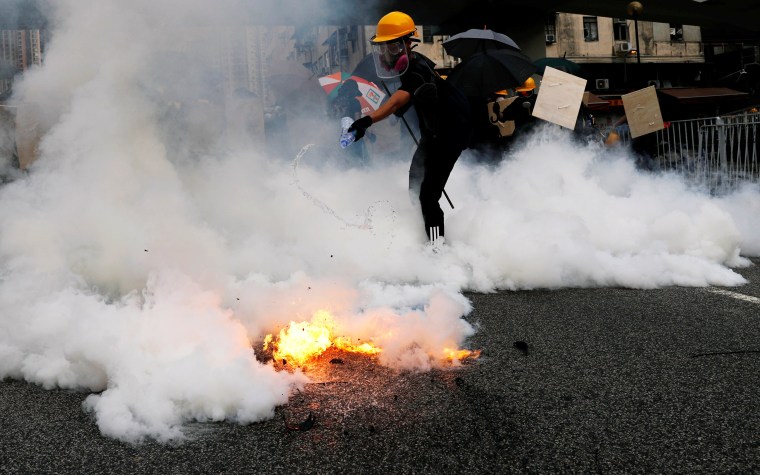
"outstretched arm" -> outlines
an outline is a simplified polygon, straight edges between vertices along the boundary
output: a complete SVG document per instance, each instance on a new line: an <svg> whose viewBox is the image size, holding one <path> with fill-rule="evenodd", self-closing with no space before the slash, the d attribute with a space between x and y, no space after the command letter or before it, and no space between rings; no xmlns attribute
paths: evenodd
<svg viewBox="0 0 760 475"><path fill-rule="evenodd" d="M391 95L389 99L374 112L355 121L348 129L349 132L354 132L357 140L362 138L365 134L366 130L373 124L384 119L394 112L407 104L411 99L411 94L402 90L398 90Z"/></svg>
<svg viewBox="0 0 760 475"><path fill-rule="evenodd" d="M411 95L409 92L402 90L396 90L390 97L390 98L375 111L369 115L372 119L372 123L376 123L386 118L393 113L407 104L411 99Z"/></svg>

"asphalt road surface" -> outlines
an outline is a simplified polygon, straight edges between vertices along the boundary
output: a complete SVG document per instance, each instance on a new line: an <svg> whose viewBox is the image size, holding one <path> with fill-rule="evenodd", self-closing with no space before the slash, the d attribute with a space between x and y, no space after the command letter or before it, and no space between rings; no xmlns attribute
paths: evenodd
<svg viewBox="0 0 760 475"><path fill-rule="evenodd" d="M658 290L580 289L469 294L475 309L467 318L479 327L467 346L483 350L481 357L457 368L420 373L397 373L360 356L327 354L314 373L318 381L297 394L268 421L243 426L229 423L195 423L187 426L188 440L171 446L148 441L135 446L101 436L92 418L80 407L87 394L47 389L10 379L0 383L0 473L351 473L760 473L760 269L756 266L739 270L751 283L737 288L667 288Z"/></svg>

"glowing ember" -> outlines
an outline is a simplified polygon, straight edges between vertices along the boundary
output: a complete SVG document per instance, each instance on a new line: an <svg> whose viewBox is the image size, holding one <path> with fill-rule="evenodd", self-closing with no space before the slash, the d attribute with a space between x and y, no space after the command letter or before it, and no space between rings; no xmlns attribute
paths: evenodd
<svg viewBox="0 0 760 475"><path fill-rule="evenodd" d="M272 354L276 361L285 360L294 365L302 365L310 359L321 354L332 346L347 351L368 354L378 354L380 349L367 342L357 345L353 344L348 337L334 337L335 324L331 315L326 311L318 311L313 317L311 322L291 322L289 326L281 330L276 338L271 335L267 335L264 341L264 350L272 349Z"/></svg>
<svg viewBox="0 0 760 475"><path fill-rule="evenodd" d="M468 350L464 349L456 350L452 350L447 348L443 350L446 359L453 361L461 361L467 359L474 359L478 358L480 354L480 350Z"/></svg>
<svg viewBox="0 0 760 475"><path fill-rule="evenodd" d="M364 343L357 345L351 343L350 339L346 337L338 337L333 342L336 347L343 350L354 352L369 354L376 354L382 350L369 343Z"/></svg>

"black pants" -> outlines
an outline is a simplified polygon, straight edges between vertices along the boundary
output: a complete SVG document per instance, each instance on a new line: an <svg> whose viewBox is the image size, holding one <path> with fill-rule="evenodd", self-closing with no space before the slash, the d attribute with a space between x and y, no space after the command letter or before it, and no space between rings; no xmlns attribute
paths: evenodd
<svg viewBox="0 0 760 475"><path fill-rule="evenodd" d="M426 233L430 239L430 227L438 227L439 236L444 236L444 214L439 204L446 183L456 162L465 146L464 144L457 144L435 138L423 136L413 156L409 172L409 188L410 196L414 201L419 200Z"/></svg>

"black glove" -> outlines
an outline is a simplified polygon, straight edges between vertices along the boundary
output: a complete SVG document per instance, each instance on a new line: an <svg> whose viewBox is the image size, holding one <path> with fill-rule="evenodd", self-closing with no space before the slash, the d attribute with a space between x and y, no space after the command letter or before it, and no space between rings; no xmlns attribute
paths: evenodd
<svg viewBox="0 0 760 475"><path fill-rule="evenodd" d="M355 132L355 136L356 140L360 139L364 136L367 129L373 124L373 119L369 116L365 116L353 122L347 131L350 132Z"/></svg>

